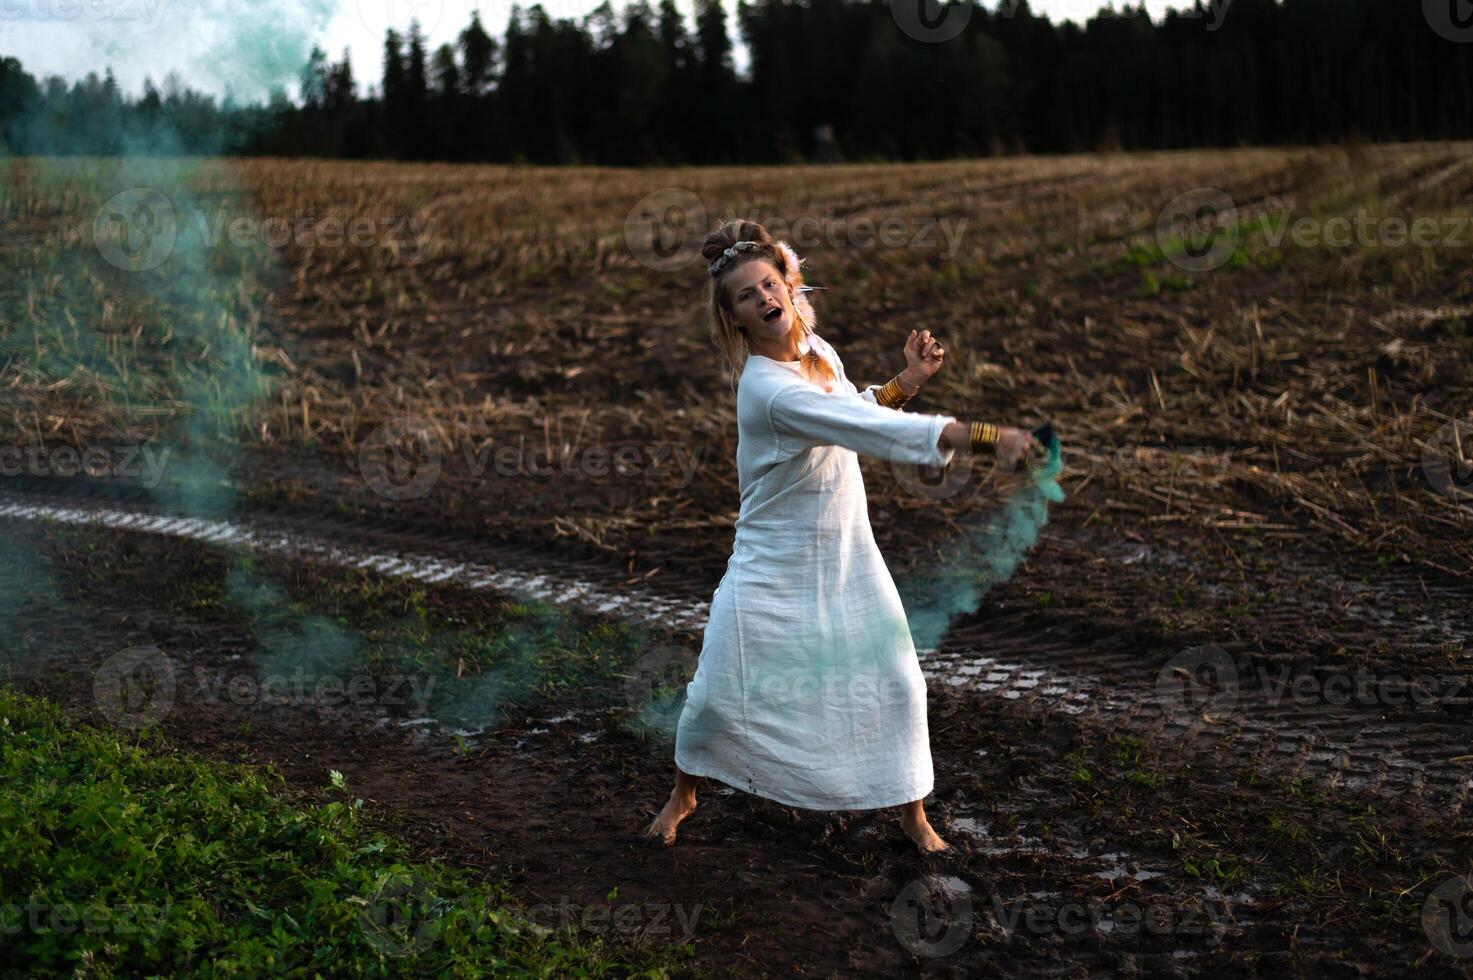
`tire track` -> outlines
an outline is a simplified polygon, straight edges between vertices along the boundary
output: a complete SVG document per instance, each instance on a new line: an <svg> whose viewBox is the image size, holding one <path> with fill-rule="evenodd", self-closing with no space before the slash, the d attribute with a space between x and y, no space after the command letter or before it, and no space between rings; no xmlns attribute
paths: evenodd
<svg viewBox="0 0 1473 980"><path fill-rule="evenodd" d="M1183 755L1226 767L1321 778L1343 791L1432 798L1457 813L1473 788L1473 728L1463 721L1377 717L1375 712L1349 706L1288 704L1261 686L1233 684L1230 698L1175 685L1172 665L1159 672L1142 666L1129 637L1105 631L1084 640L1079 629L1044 627L1007 614L952 630L938 649L917 650L931 689L1017 705L1024 710L1065 714L1091 725L1175 744ZM655 589L609 569L509 547L437 541L420 534L273 516L182 517L144 506L0 492L0 520L56 523L164 536L477 591L496 592L637 623L698 646L710 607L691 584L680 590ZM1240 643L1215 648L1224 656L1242 655Z"/></svg>

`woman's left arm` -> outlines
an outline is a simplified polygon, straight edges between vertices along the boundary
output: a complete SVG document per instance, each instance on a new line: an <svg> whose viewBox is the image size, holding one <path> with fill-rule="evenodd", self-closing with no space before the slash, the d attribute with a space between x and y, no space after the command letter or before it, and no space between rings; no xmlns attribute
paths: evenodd
<svg viewBox="0 0 1473 980"><path fill-rule="evenodd" d="M880 405L898 410L917 393L921 385L938 371L942 365L945 351L931 335L929 330L912 330L903 347L907 365L900 373L883 385L869 385L860 392L861 397Z"/></svg>

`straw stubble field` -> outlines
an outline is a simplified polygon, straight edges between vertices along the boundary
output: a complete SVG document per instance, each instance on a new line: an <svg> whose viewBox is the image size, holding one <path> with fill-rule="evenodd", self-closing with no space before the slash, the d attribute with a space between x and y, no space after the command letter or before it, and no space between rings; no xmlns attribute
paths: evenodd
<svg viewBox="0 0 1473 980"><path fill-rule="evenodd" d="M138 484L127 472L82 481L57 464L58 452L147 446L166 459L147 496L168 510L342 519L560 555L641 584L709 595L728 559L737 502L732 394L704 325L704 271L688 252L717 221L737 214L765 222L804 256L821 331L859 384L884 381L904 364L899 347L910 328L928 328L947 345L947 366L907 408L1026 425L1051 418L1064 446L1066 494L1025 566L957 625L980 645L1012 628L1011 657L1064 665L1108 647L1151 674L1185 649L1210 643L1232 651L1245 688L1255 672L1455 675L1465 669L1466 583L1473 547L1456 421L1469 417L1473 157L1462 143L985 160L897 166L624 171L252 160L10 160L4 178L1 407L12 487L28 491ZM240 718L181 711L171 720L180 741L202 752L283 763L304 786L321 774L292 753L302 739L376 790L408 832L461 863L512 874L538 894L605 888L715 902L696 882L713 868L736 867L697 946L761 969L1060 968L1059 958L1124 969L1253 965L1469 968L1430 940L1419 917L1429 890L1456 872L1467 829L1461 798L1418 793L1405 803L1243 772L1229 738L1210 763L1166 741L1122 735L1038 705L983 699L984 711L940 714L933 725L942 834L962 841L981 814L1008 848L969 847L956 868L980 925L944 957L905 940L890 903L922 875L875 827L719 796L691 824L687 850L631 859L625 838L669 780L669 744L618 735L621 757L592 757L577 733L466 760L394 746L436 774L397 779L374 765L392 749L285 718L249 751L228 734ZM1012 478L985 469L945 484L864 460L875 535L909 603L927 604L969 572L937 561L994 513ZM126 569L170 563L224 580L209 550L108 537L84 558L65 535L27 529L36 551L113 641L132 642L114 614L143 603L154 643L220 630L248 652L262 631L181 600L170 580L115 595ZM1119 903L1125 880L1146 906L1252 893L1223 944L1105 930L1010 930L994 899L1008 889ZM21 662L25 682L86 712L88 660L50 675ZM1401 717L1408 731L1467 732L1466 698L1447 697ZM1078 863L1125 840L1156 875L1100 877ZM343 585L285 565L271 572L313 610ZM49 663L69 634L50 628L27 640L28 655ZM797 945L784 939L782 888L802 892ZM1199 215L1213 202L1214 227L1173 225L1174 212ZM464 822L479 804L501 814L489 829ZM451 779L456 792L421 798L425 779ZM475 604L454 614L473 629L493 613ZM573 790L546 772L575 759ZM538 816L530 830L516 818L511 794ZM780 858L730 842L777 841ZM455 678L483 669L458 651ZM364 472L387 451L391 472ZM434 589L432 607L464 601Z"/></svg>

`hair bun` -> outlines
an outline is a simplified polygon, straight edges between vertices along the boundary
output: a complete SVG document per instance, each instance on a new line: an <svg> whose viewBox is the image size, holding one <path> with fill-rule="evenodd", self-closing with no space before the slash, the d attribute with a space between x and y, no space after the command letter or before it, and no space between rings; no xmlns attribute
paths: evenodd
<svg viewBox="0 0 1473 980"><path fill-rule="evenodd" d="M702 255L708 265L724 254L726 250L743 241L750 241L766 246L772 245L773 240L769 232L759 223L744 219L733 219L726 222L708 234L703 242Z"/></svg>

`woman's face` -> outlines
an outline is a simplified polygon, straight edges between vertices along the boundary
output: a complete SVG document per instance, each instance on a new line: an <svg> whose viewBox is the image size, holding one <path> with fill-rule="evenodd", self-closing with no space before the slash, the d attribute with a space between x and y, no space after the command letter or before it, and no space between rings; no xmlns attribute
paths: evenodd
<svg viewBox="0 0 1473 980"><path fill-rule="evenodd" d="M759 343L781 340L791 332L795 319L788 287L772 263L766 259L746 262L731 272L725 283L731 302L732 313L737 326L743 328L751 341Z"/></svg>

